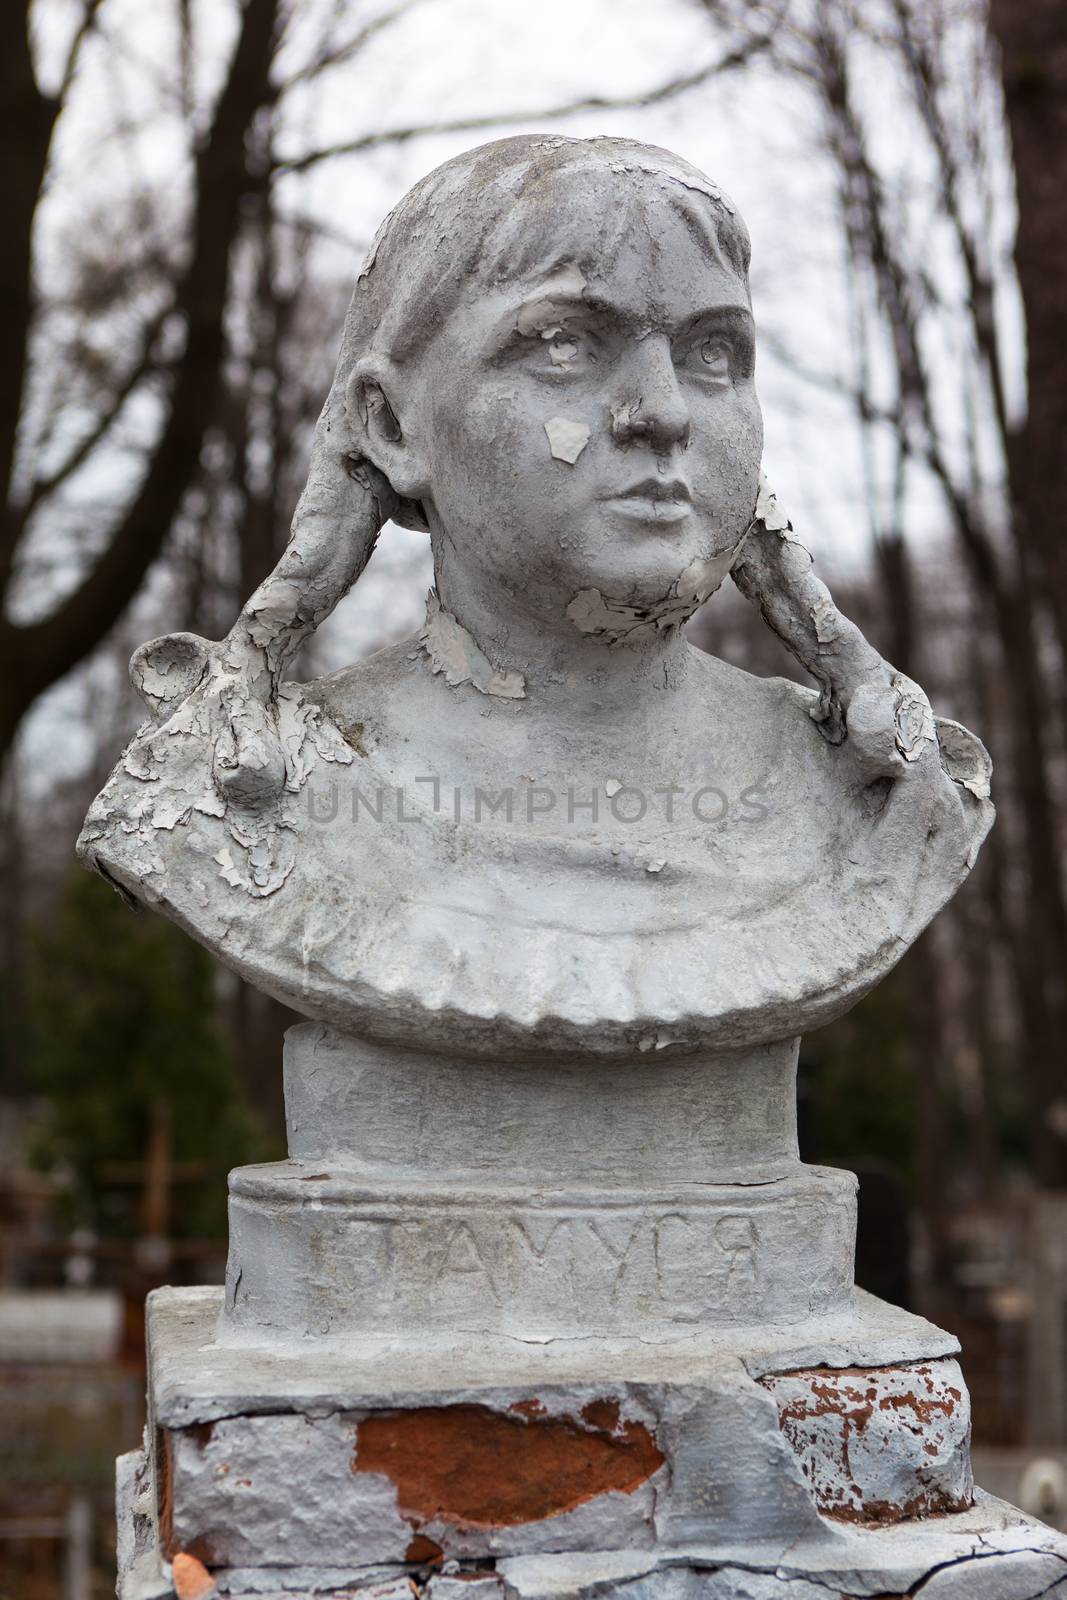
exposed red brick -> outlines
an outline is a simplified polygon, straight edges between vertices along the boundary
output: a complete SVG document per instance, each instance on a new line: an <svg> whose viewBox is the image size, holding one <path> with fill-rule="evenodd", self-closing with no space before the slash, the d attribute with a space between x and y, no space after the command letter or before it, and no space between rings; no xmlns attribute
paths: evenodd
<svg viewBox="0 0 1067 1600"><path fill-rule="evenodd" d="M161 1546L164 1557L169 1560L174 1553L173 1532L173 1479L171 1446L169 1430L159 1429L156 1433L158 1494L157 1517Z"/></svg>
<svg viewBox="0 0 1067 1600"><path fill-rule="evenodd" d="M405 1554L405 1561L414 1563L425 1564L438 1563L443 1557L444 1553L440 1545L422 1534L416 1534L407 1547Z"/></svg>
<svg viewBox="0 0 1067 1600"><path fill-rule="evenodd" d="M925 1491L903 1502L895 1503L873 1499L865 1500L861 1507L835 1506L821 1506L822 1513L832 1520L866 1526L871 1525L886 1526L931 1516L963 1512L970 1509L973 1502L970 1498L953 1496L934 1488Z"/></svg>
<svg viewBox="0 0 1067 1600"><path fill-rule="evenodd" d="M779 1376L803 1379L808 1390L785 1403L778 1398L779 1426L800 1454L804 1448L804 1424L816 1418L836 1418L840 1423L840 1470L847 1475L853 1471L849 1444L854 1436L862 1435L877 1410L901 1416L901 1425L915 1435L934 1425L938 1417L951 1418L963 1397L959 1389L935 1382L928 1365L903 1364L898 1368L798 1369ZM919 1492L897 1503L867 1497L855 1482L835 1488L831 1497L816 1490L816 1501L822 1513L836 1520L860 1524L886 1525L915 1518L967 1510L972 1502L968 1496L953 1494L938 1484L924 1483L922 1473L916 1473ZM879 1393L883 1373L910 1378L910 1387L902 1393ZM930 1439L922 1442L923 1452L936 1458L940 1447ZM812 1474L807 1461L802 1461L802 1470L810 1481ZM848 1491L854 1496L855 1504L846 1504Z"/></svg>
<svg viewBox="0 0 1067 1600"><path fill-rule="evenodd" d="M595 1402L594 1418L612 1419L609 1429L590 1419L500 1413L479 1405L432 1407L374 1414L359 1422L353 1471L385 1474L396 1484L400 1512L413 1521L442 1520L459 1526L498 1527L538 1521L562 1513L611 1490L630 1493L652 1476L665 1460L647 1427L631 1420L618 1427L618 1407L611 1402Z"/></svg>
<svg viewBox="0 0 1067 1600"><path fill-rule="evenodd" d="M600 1399L588 1403L582 1407L581 1416L591 1426L613 1434L618 1427L620 1410L618 1401L614 1399Z"/></svg>
<svg viewBox="0 0 1067 1600"><path fill-rule="evenodd" d="M180 1550L172 1558L173 1584L178 1600L202 1600L214 1593L216 1588L215 1581L207 1567L193 1555Z"/></svg>

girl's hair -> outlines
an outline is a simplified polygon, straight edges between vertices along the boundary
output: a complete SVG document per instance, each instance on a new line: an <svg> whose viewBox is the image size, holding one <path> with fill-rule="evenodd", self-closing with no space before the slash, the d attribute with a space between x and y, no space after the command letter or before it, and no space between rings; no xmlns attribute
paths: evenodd
<svg viewBox="0 0 1067 1600"><path fill-rule="evenodd" d="M573 263L594 279L647 216L649 205L667 206L680 216L709 256L735 274L746 289L751 244L743 221L726 194L690 164L665 150L626 139L521 135L483 145L445 162L416 184L382 223L360 272L346 318L334 381L317 425L307 483L295 513L290 542L277 568L248 602L231 637L242 654L259 652L274 684L286 662L356 580L370 557L383 522L391 517L410 526L426 527L420 506L399 499L379 473L353 449L355 419L345 416L345 387L359 358L376 351L400 362L413 360L434 338L472 282L489 285L562 264L559 223L561 185L586 218L586 256Z"/></svg>
<svg viewBox="0 0 1067 1600"><path fill-rule="evenodd" d="M359 576L388 517L424 526L420 507L400 501L388 482L358 451L358 420L345 415L345 390L354 365L364 354L379 353L399 362L414 360L437 335L465 291L572 264L593 281L630 237L657 238L647 211L651 203L675 210L709 256L747 285L750 239L729 198L689 164L661 149L626 140L521 136L482 146L445 163L417 184L384 221L360 273L348 312L334 381L316 429L308 480L295 514L290 542L278 566L252 597L221 646L180 634L143 646L130 667L156 721L164 717L200 682L211 661L224 683L228 728L215 744L215 780L230 802L244 811L270 803L290 781L290 761L268 710L286 664ZM848 731L866 777L895 777L933 741L933 718L922 692L894 671L837 610L772 495L761 487L746 543L732 571L740 589L821 687L812 714L827 739L836 744L846 737L846 714L857 692L866 695L866 711ZM585 256L560 255L560 184L584 216Z"/></svg>
<svg viewBox="0 0 1067 1600"><path fill-rule="evenodd" d="M414 186L383 222L360 272L345 323L334 380L316 428L306 486L295 511L289 543L278 565L247 602L226 640L215 646L183 634L144 645L131 662L131 673L155 720L167 717L204 672L209 655L220 661L240 703L232 713L233 737L225 762L216 761L216 778L237 804L258 804L277 792L286 768L264 717L286 666L360 575L386 519L425 529L422 507L399 496L359 449L359 419L346 415L345 386L359 358L374 353L410 363L430 344L472 284L490 286L572 263L593 281L633 237L656 239L652 209L666 206L678 214L710 259L732 272L746 289L750 247L745 225L728 197L694 167L666 150L625 139L522 135L483 145L445 162ZM573 204L581 211L585 243L577 258L561 250L560 215Z"/></svg>
<svg viewBox="0 0 1067 1600"><path fill-rule="evenodd" d="M359 274L347 316L330 400L343 407L346 379L360 357L373 352L410 363L431 343L471 284L494 285L563 265L560 231L561 193L581 209L586 254L573 262L591 279L611 265L620 248L646 223L650 204L666 205L680 215L703 249L747 285L750 247L747 229L729 198L697 169L667 151L630 140L606 137L590 139L521 135L483 145L445 162L416 184L383 221ZM423 529L426 524L418 507L401 501L397 519Z"/></svg>

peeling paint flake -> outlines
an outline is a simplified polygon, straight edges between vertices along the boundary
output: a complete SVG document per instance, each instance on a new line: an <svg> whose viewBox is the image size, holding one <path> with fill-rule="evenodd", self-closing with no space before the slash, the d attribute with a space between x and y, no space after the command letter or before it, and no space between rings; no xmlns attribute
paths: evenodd
<svg viewBox="0 0 1067 1600"><path fill-rule="evenodd" d="M223 847L213 858L220 868L220 875L227 883L236 888L242 887L244 880L235 865L229 847Z"/></svg>
<svg viewBox="0 0 1067 1600"><path fill-rule="evenodd" d="M754 516L754 521L761 523L768 532L778 533L783 541L793 546L806 557L808 563L812 564L812 557L810 552L794 531L791 521L779 505L776 495L770 487L765 474L761 470Z"/></svg>
<svg viewBox="0 0 1067 1600"><path fill-rule="evenodd" d="M452 688L468 683L481 693L511 699L526 698L525 680L520 672L496 670L470 634L453 615L442 607L435 591L431 590L427 598L426 622L419 635L419 640L435 674L441 674Z"/></svg>
<svg viewBox="0 0 1067 1600"><path fill-rule="evenodd" d="M641 172L670 181L695 193L700 193L717 202L731 215L735 214L736 206L721 187L701 177L695 170L684 175L667 163L657 163L652 160L630 157L626 160L613 163L611 170L618 174Z"/></svg>
<svg viewBox="0 0 1067 1600"><path fill-rule="evenodd" d="M817 642L821 645L832 644L839 638L842 630L842 617L827 593L820 597L810 609L810 615L814 625Z"/></svg>
<svg viewBox="0 0 1067 1600"><path fill-rule="evenodd" d="M551 454L554 458L573 465L578 459L588 442L591 430L586 424L561 417L553 417L544 424Z"/></svg>
<svg viewBox="0 0 1067 1600"><path fill-rule="evenodd" d="M610 408L612 432L617 434L629 427L637 418L641 409L641 399L633 401L622 401L613 403Z"/></svg>
<svg viewBox="0 0 1067 1600"><path fill-rule="evenodd" d="M579 590L564 612L581 632L602 635L613 646L653 637L657 631L684 624L721 584L737 556L737 549L733 548L717 555L692 562L677 578L660 601L646 608L635 607L606 596L598 589Z"/></svg>
<svg viewBox="0 0 1067 1600"><path fill-rule="evenodd" d="M989 800L991 793L992 762L987 750L978 738L960 724L950 719L937 718L935 728L942 767L950 779L959 784L978 800Z"/></svg>
<svg viewBox="0 0 1067 1600"><path fill-rule="evenodd" d="M523 336L544 336L545 330L559 324L572 308L572 302L583 295L588 283L577 265L568 264L560 267L541 283L536 299L520 308L516 321L516 329Z"/></svg>
<svg viewBox="0 0 1067 1600"><path fill-rule="evenodd" d="M897 749L906 761L913 762L919 759L936 737L934 716L925 693L912 681L897 672L892 679L892 687L898 699L895 721Z"/></svg>

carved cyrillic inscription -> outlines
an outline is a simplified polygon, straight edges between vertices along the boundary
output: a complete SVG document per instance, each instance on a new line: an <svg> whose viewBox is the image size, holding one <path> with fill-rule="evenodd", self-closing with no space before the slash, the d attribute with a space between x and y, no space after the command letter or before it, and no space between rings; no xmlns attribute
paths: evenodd
<svg viewBox="0 0 1067 1600"><path fill-rule="evenodd" d="M794 1320L841 1306L848 1297L853 1239L852 1212L836 1182L802 1196L739 1195L732 1203L696 1200L625 1205L572 1204L444 1207L431 1201L363 1210L358 1203L272 1208L272 1228L261 1231L245 1272L291 1283L293 1303L309 1299L308 1326L405 1327L413 1316L443 1323L489 1311L495 1325L571 1331L643 1321L668 1325L727 1324L771 1318ZM240 1257L242 1229L255 1229L256 1207L235 1196L231 1217L236 1257Z"/></svg>
<svg viewBox="0 0 1067 1600"><path fill-rule="evenodd" d="M431 1271L431 1285L438 1285L448 1278L466 1280L476 1279L480 1290L488 1293L494 1301L500 1299L486 1255L491 1249L491 1242L487 1241L488 1251L479 1240L476 1230L466 1221L454 1225L446 1236L443 1250L437 1264Z"/></svg>

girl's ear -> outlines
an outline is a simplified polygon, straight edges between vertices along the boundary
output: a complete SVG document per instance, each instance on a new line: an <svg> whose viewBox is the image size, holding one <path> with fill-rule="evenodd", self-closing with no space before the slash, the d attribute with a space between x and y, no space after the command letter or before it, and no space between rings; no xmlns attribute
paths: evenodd
<svg viewBox="0 0 1067 1600"><path fill-rule="evenodd" d="M422 452L411 425L413 408L401 371L386 357L368 356L360 359L352 369L345 386L345 410L356 453L365 457L385 476L398 496L404 501L419 502L427 492L429 485Z"/></svg>

